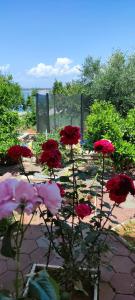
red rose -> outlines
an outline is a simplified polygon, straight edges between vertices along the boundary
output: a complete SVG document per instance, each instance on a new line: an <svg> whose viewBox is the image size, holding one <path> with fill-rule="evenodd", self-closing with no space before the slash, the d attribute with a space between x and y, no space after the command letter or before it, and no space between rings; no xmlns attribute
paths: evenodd
<svg viewBox="0 0 135 300"><path fill-rule="evenodd" d="M128 176L124 174L119 174L109 180L108 181L106 185L107 191L109 192L109 196L112 201L114 201L119 204L125 201L128 194L129 193L131 193L133 196L135 193L135 187L132 179Z"/></svg>
<svg viewBox="0 0 135 300"><path fill-rule="evenodd" d="M102 139L94 143L94 148L95 152L98 152L103 154L112 153L115 151L115 147L113 145L109 140Z"/></svg>
<svg viewBox="0 0 135 300"><path fill-rule="evenodd" d="M61 154L59 150L57 149L55 149L52 151L47 150L42 152L40 159L41 164L45 164L50 168L57 168L61 167Z"/></svg>
<svg viewBox="0 0 135 300"><path fill-rule="evenodd" d="M75 209L76 213L77 214L79 218L83 219L85 217L90 215L92 211L91 207L89 205L82 203L81 204L75 205Z"/></svg>
<svg viewBox="0 0 135 300"><path fill-rule="evenodd" d="M24 146L16 145L13 146L8 149L8 156L12 158L13 160L17 161L22 157L31 157L32 155L32 153L30 149Z"/></svg>
<svg viewBox="0 0 135 300"><path fill-rule="evenodd" d="M32 157L33 155L30 149L29 148L25 146L21 146L21 156L24 157Z"/></svg>
<svg viewBox="0 0 135 300"><path fill-rule="evenodd" d="M56 183L60 190L60 194L62 198L63 197L65 196L65 191L63 187L60 183Z"/></svg>
<svg viewBox="0 0 135 300"><path fill-rule="evenodd" d="M64 129L63 128L60 132L60 136L61 136L60 142L65 145L73 145L78 143L78 142L81 137L80 132L80 128L76 126L67 125L69 126L65 126Z"/></svg>
<svg viewBox="0 0 135 300"><path fill-rule="evenodd" d="M58 149L58 142L53 139L49 139L49 140L43 143L42 145L42 149L45 150L51 150Z"/></svg>

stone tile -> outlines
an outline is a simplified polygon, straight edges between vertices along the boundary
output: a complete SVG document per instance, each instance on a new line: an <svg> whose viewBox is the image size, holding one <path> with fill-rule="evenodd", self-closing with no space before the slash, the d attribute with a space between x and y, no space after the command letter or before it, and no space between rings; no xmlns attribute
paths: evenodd
<svg viewBox="0 0 135 300"><path fill-rule="evenodd" d="M41 236L43 235L41 228L41 226L39 225L31 225L27 230L25 234L25 239L35 240Z"/></svg>
<svg viewBox="0 0 135 300"><path fill-rule="evenodd" d="M30 256L26 254L21 254L20 257L20 270L22 271L24 270L30 265L31 261ZM7 262L7 267L9 271L15 271L16 269L16 264L15 260L9 258Z"/></svg>
<svg viewBox="0 0 135 300"><path fill-rule="evenodd" d="M100 282L100 286L99 299L102 300L113 300L115 295L115 294L111 286L107 283L102 282L101 284Z"/></svg>
<svg viewBox="0 0 135 300"><path fill-rule="evenodd" d="M114 298L113 300L135 300L135 296L129 295L117 294Z"/></svg>
<svg viewBox="0 0 135 300"><path fill-rule="evenodd" d="M116 243L114 240L110 246L110 248L111 252L117 255L125 256L129 256L130 253L126 246L120 242L117 241Z"/></svg>
<svg viewBox="0 0 135 300"><path fill-rule="evenodd" d="M4 260L0 259L0 276L7 271L7 262Z"/></svg>
<svg viewBox="0 0 135 300"><path fill-rule="evenodd" d="M0 279L0 289L4 289L12 291L10 292L14 291L14 287L15 277L16 275L14 271L7 271L7 272L3 274L3 275Z"/></svg>
<svg viewBox="0 0 135 300"><path fill-rule="evenodd" d="M38 247L47 248L48 249L50 241L49 241L47 237L41 236L43 237L38 238L36 241L36 242L38 246Z"/></svg>
<svg viewBox="0 0 135 300"><path fill-rule="evenodd" d="M101 266L101 280L107 282L109 282L114 274L114 271L112 267L110 266Z"/></svg>
<svg viewBox="0 0 135 300"><path fill-rule="evenodd" d="M135 264L135 253L131 253L130 256L130 257Z"/></svg>
<svg viewBox="0 0 135 300"><path fill-rule="evenodd" d="M129 294L133 294L135 291L135 281L133 277L129 274L116 273L118 274L114 274L112 278L110 284L111 282L111 286L116 290L116 293Z"/></svg>
<svg viewBox="0 0 135 300"><path fill-rule="evenodd" d="M112 258L114 254L110 251L107 251L107 252L101 255L101 259L102 263L106 263L110 262L110 261Z"/></svg>
<svg viewBox="0 0 135 300"><path fill-rule="evenodd" d="M45 255L46 253L44 248L39 248L35 250L30 254L31 259L33 263L42 263L42 264L46 263L46 256Z"/></svg>
<svg viewBox="0 0 135 300"><path fill-rule="evenodd" d="M28 254L32 252L37 248L38 248L38 247L35 240L24 240L22 244L21 251L21 253L27 253Z"/></svg>
<svg viewBox="0 0 135 300"><path fill-rule="evenodd" d="M111 261L111 264L116 272L123 273L127 273L131 274L131 270L133 269L134 265L134 264L130 258L125 256L114 256Z"/></svg>

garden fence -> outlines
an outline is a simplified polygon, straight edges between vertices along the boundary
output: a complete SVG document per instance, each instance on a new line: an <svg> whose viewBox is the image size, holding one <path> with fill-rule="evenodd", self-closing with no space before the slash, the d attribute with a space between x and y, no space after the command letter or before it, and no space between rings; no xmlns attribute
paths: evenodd
<svg viewBox="0 0 135 300"><path fill-rule="evenodd" d="M36 105L37 127L37 131L40 132L51 132L59 128L61 128L67 125L69 125L80 126L82 135L84 130L86 116L89 114L89 109L91 102L91 101L90 97L80 94L82 95L75 95L69 96L61 95L45 94L44 95L37 93L36 96Z"/></svg>

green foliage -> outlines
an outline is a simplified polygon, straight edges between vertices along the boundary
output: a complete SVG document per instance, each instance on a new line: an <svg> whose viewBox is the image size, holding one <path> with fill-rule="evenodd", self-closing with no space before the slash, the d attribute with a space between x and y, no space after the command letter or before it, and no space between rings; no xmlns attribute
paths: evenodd
<svg viewBox="0 0 135 300"><path fill-rule="evenodd" d="M8 227L7 231L6 231L4 236L2 242L1 254L7 257L14 258L15 258L16 254L16 251L12 244L12 238L14 233L17 232L18 225L18 221L14 221L16 222L10 224Z"/></svg>
<svg viewBox="0 0 135 300"><path fill-rule="evenodd" d="M130 110L129 111L127 115L127 117L125 121L125 129L124 136L123 138L127 141L131 142L131 143L135 144L135 108L134 108Z"/></svg>
<svg viewBox="0 0 135 300"><path fill-rule="evenodd" d="M60 300L59 289L58 285L57 284L51 277L47 272L48 271L44 270L39 272L33 277L35 278L30 279L28 292L29 296L37 300Z"/></svg>
<svg viewBox="0 0 135 300"><path fill-rule="evenodd" d="M93 143L98 140L104 138L109 139L114 143L118 140L122 138L124 133L123 130L123 120L117 112L115 108L111 103L107 103L104 101L95 101L93 105L92 105L90 109L91 111L90 115L87 117L86 122L86 129L85 138L88 139L89 143L89 149L93 151Z"/></svg>
<svg viewBox="0 0 135 300"><path fill-rule="evenodd" d="M12 217L8 218L5 218L1 220L0 221L0 237L4 235L7 231L9 226L12 222L12 220L13 222Z"/></svg>
<svg viewBox="0 0 135 300"><path fill-rule="evenodd" d="M18 113L13 111L8 110L6 107L2 106L0 108L1 112L0 117L0 129L1 127L0 134L0 152L5 153L6 153L7 149L11 146L16 143L18 143L17 138L18 134L17 133L19 125L19 120Z"/></svg>
<svg viewBox="0 0 135 300"><path fill-rule="evenodd" d="M104 100L108 102L108 101L115 105L116 109L122 116L126 115L129 109L134 108L135 104L135 54L130 56L126 56L125 54L120 51L115 51L112 55L106 64L101 65L99 60L94 61L91 57L86 58L85 62L82 69L82 77L84 77L84 82L86 83L85 87L85 91L94 99Z"/></svg>
<svg viewBox="0 0 135 300"><path fill-rule="evenodd" d="M25 110L25 114L20 116L20 127L25 129L28 128L34 127L36 124L36 100L35 98L37 90L35 89L33 89L31 95L29 95L23 105L23 109Z"/></svg>
<svg viewBox="0 0 135 300"><path fill-rule="evenodd" d="M21 93L21 89L19 85L18 84L13 82L12 77L11 75L6 76L0 75L0 107L3 106L4 106L9 109L16 109L18 108L21 103L22 105L23 99Z"/></svg>
<svg viewBox="0 0 135 300"><path fill-rule="evenodd" d="M86 141L86 146L89 150L93 150L93 143L98 140L105 138L111 140L115 146L116 149L112 157L114 164L117 169L123 169L135 163L135 117L134 119L135 113L135 109L131 109L128 114L126 119L123 119L112 104L104 101L95 101L91 108L91 114L87 117L86 122L86 131L85 135Z"/></svg>

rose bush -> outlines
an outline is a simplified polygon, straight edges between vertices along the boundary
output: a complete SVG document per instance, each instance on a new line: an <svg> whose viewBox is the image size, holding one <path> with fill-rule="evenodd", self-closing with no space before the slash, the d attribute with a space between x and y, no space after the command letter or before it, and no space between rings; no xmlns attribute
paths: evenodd
<svg viewBox="0 0 135 300"><path fill-rule="evenodd" d="M29 225L24 226L24 214L29 214L33 217L35 213L39 213L46 227L45 236L47 236L49 241L47 256L47 267L49 262L51 251L52 248L58 256L62 258L63 264L62 275L63 281L69 296L76 286L76 282L81 281L83 286L82 274L85 267L85 280L89 282L100 278L100 258L101 254L106 248L105 240L110 231L110 227L107 231L107 222L114 222L112 217L114 208L122 202L126 200L128 193L135 194L135 187L132 178L124 174L117 174L107 181L106 185L106 189L113 204L112 206L104 201L105 188L104 183L105 161L116 150L111 141L103 139L95 142L93 146L94 150L99 153L99 157L102 158L102 172L97 173L95 177L101 176L100 181L101 185L99 190L94 190L94 196L97 200L98 206L91 201L94 186L88 187L85 180L82 185L82 174L78 168L78 158L75 153L74 147L80 140L80 129L75 126L67 126L60 131L60 143L62 143L70 149L69 162L69 176L58 176L57 172L57 168L61 167L61 162L62 156L60 151L58 142L52 139L41 144L40 162L43 167L47 167L49 171L48 179L45 183L33 184L6 176L0 183L0 219L13 215L16 211L19 215L19 220L13 225L17 235L14 246L10 245L10 251L2 247L2 254L15 258L17 263L16 278L16 299L19 299L19 261L20 251L24 235ZM16 145L8 150L9 155L14 159L19 161L22 166L24 157L32 157L31 151L26 147ZM91 271L93 267L96 271L94 280ZM103 240L103 233L105 237Z"/></svg>

